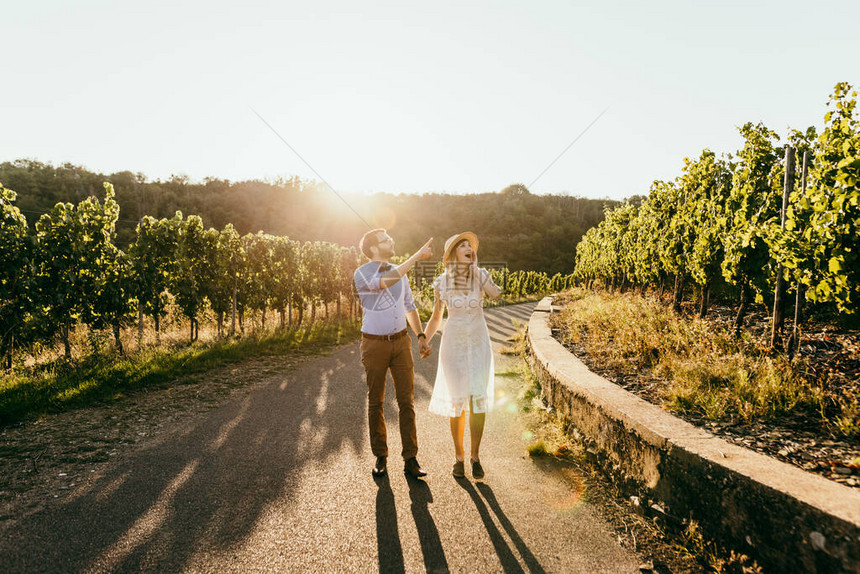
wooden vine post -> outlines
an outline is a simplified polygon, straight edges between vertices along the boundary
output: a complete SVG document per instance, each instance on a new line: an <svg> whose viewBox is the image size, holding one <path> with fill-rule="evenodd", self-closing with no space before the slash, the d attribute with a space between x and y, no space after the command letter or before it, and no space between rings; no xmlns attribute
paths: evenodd
<svg viewBox="0 0 860 574"><path fill-rule="evenodd" d="M777 274L774 299L771 340L770 344L772 348L780 348L782 345L782 328L784 321L784 301L785 281L783 277L783 268L781 264L777 266ZM781 229L785 230L786 220L786 213L788 205L789 196L793 188L794 176L794 149L790 146L785 146L785 169L784 186L781 213Z"/></svg>
<svg viewBox="0 0 860 574"><path fill-rule="evenodd" d="M799 281L796 287L796 296L792 329L788 344L788 352L789 358L792 358L799 346L799 323L802 317L802 309L804 298L804 285ZM808 151L804 151L802 163L801 195L805 197L807 185L808 161Z"/></svg>

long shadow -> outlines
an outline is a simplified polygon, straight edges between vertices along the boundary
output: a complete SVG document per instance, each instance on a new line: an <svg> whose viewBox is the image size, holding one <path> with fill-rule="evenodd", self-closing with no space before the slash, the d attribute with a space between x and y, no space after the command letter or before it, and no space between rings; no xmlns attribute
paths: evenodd
<svg viewBox="0 0 860 574"><path fill-rule="evenodd" d="M469 480L462 478L457 478L456 481L458 485L466 491L474 503L483 522L504 571L509 572L523 573L525 572L513 552L496 526L485 503Z"/></svg>
<svg viewBox="0 0 860 574"><path fill-rule="evenodd" d="M504 325L500 325L495 322L492 322L488 320L487 323L489 333L492 341L501 344L508 344L507 340L513 332L511 329L505 330Z"/></svg>
<svg viewBox="0 0 860 574"><path fill-rule="evenodd" d="M380 572L400 573L405 572L403 552L398 530L396 509L394 496L387 476L375 478L378 488L376 502L376 523L378 560Z"/></svg>
<svg viewBox="0 0 860 574"><path fill-rule="evenodd" d="M517 329L512 322L512 318L507 316L487 317L487 323L490 334L493 341L502 345L507 345L511 344L510 338L517 334Z"/></svg>
<svg viewBox="0 0 860 574"><path fill-rule="evenodd" d="M264 513L274 501L288 499L299 480L294 479L306 464L336 456L346 447L359 451L366 431L365 415L366 387L362 382L356 343L333 351L329 359L332 369L321 372L315 360L293 371L272 377L269 383L238 399L233 400L159 441L125 456L121 464L113 464L93 486L24 519L0 541L3 572L134 571L184 571L196 549L204 548L224 553L248 538Z"/></svg>
<svg viewBox="0 0 860 574"><path fill-rule="evenodd" d="M500 523L516 547L530 572L535 573L545 573L545 571L519 535L515 528L501 508L490 486L484 483L478 483L477 488L499 520Z"/></svg>
<svg viewBox="0 0 860 574"><path fill-rule="evenodd" d="M501 314L488 314L484 316L488 324L495 324L502 325L512 330L513 328L512 320L516 318L509 315Z"/></svg>
<svg viewBox="0 0 860 574"><path fill-rule="evenodd" d="M520 320L525 321L531 316L533 309L532 305L525 307L506 307L502 308L496 313L493 315L499 316L503 316Z"/></svg>
<svg viewBox="0 0 860 574"><path fill-rule="evenodd" d="M513 320L523 323L527 323L533 312L533 306L521 308L502 308L505 310L492 310L484 315L489 319L503 321L507 324L510 325Z"/></svg>
<svg viewBox="0 0 860 574"><path fill-rule="evenodd" d="M421 546L424 564L426 572L448 572L449 568L436 525L429 511L429 504L433 502L432 494L428 485L422 480L415 480L409 479L408 484L411 503L411 510L417 529Z"/></svg>
<svg viewBox="0 0 860 574"><path fill-rule="evenodd" d="M497 316L499 320L503 319L509 327L513 330L513 322L515 321L522 324L527 324L531 316L531 313L527 313L523 314L515 314L501 315Z"/></svg>
<svg viewBox="0 0 860 574"><path fill-rule="evenodd" d="M532 303L519 306L511 306L506 308L508 312L514 315L530 315L535 307L538 305L537 301Z"/></svg>

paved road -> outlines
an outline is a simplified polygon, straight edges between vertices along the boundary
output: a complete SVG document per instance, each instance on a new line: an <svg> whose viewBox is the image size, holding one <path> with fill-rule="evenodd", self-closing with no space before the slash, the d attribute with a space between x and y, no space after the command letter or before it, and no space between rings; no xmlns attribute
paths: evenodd
<svg viewBox="0 0 860 574"><path fill-rule="evenodd" d="M257 385L251 392L183 425L124 457L69 497L24 520L0 541L0 571L7 572L252 572L638 572L636 556L621 548L605 523L582 497L575 479L555 467L528 459L511 395L515 381L509 376L497 376L497 408L489 417L481 453L487 475L484 484L450 477L453 454L447 420L427 412L437 360L416 361L416 402L421 463L430 473L426 481L406 481L396 456L390 459L390 476L379 481L371 478L372 457L366 430L365 386L356 342ZM497 351L512 332L511 319L525 322L535 304L487 310L494 347ZM389 385L386 407L391 454L400 453L393 388ZM496 354L496 373L506 372L510 358Z"/></svg>

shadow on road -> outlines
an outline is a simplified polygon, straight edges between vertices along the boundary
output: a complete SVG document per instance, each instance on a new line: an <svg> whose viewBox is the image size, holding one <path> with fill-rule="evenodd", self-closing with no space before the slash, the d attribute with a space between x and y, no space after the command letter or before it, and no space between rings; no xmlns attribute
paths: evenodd
<svg viewBox="0 0 860 574"><path fill-rule="evenodd" d="M448 572L449 568L435 522L430 514L429 505L434 501L429 487L424 481L409 479L408 484L411 503L411 510L417 529L422 550L425 572Z"/></svg>
<svg viewBox="0 0 860 574"><path fill-rule="evenodd" d="M488 329L491 341L503 345L509 344L508 339L510 335L510 329L503 330L501 327L502 321L492 321L488 319L487 322Z"/></svg>
<svg viewBox="0 0 860 574"><path fill-rule="evenodd" d="M545 572L533 554L529 549L501 508L490 486L485 483L477 483L477 488L487 502L490 508L495 514L499 521L502 527L506 532L518 551L530 572L534 573L537 572L541 573Z"/></svg>
<svg viewBox="0 0 860 574"><path fill-rule="evenodd" d="M512 323L515 322L523 324L528 322L534 304L528 304L524 306L495 308L486 312L485 317L490 335L493 342L504 345L510 344L509 338L516 334L517 330Z"/></svg>
<svg viewBox="0 0 860 574"><path fill-rule="evenodd" d="M171 572L189 570L196 553L227 556L251 536L267 509L275 502L291 499L306 466L324 463L348 449L359 453L366 435L366 386L362 380L357 343L334 350L323 371L316 360L289 372L272 376L243 398L237 399L137 450L131 450L86 487L36 513L21 519L0 541L3 572L47 572L54 571ZM378 488L376 506L380 569L384 571L404 571L404 558L398 532L394 497L387 479ZM434 500L427 484L420 482L410 485L411 511L420 536L426 570L447 569L448 565L435 523L427 506ZM492 520L488 506L470 483L461 483L479 511L506 572L524 571ZM489 495L481 491L531 571L542 571L488 489ZM437 361L435 357L416 363L416 398L430 395ZM390 426L397 418L392 394L386 393L386 419ZM510 324L510 315L518 318L528 312L518 308L491 318ZM249 383L258 375L248 373Z"/></svg>
<svg viewBox="0 0 860 574"><path fill-rule="evenodd" d="M59 504L25 518L0 543L5 572L77 571L184 571L196 551L227 553L249 537L267 507L276 500L289 499L303 466L338 455L345 446L359 452L366 430L366 398L366 386L356 378L357 344L336 350L329 362L332 367L321 372L314 361L296 370L272 377L271 381L238 400L234 400L157 443L131 453L92 484ZM381 491L377 506L394 508L390 488ZM388 536L396 530L396 518L392 517ZM342 424L345 419L357 424Z"/></svg>
<svg viewBox="0 0 860 574"><path fill-rule="evenodd" d="M456 483L465 490L472 500L483 522L503 569L507 573L524 573L525 571L514 553L507 543L493 520L487 505L469 480L464 478L456 478ZM545 572L519 536L499 506L489 487L485 487L492 498L490 505L494 512L521 554L530 572ZM480 488L487 485L479 485Z"/></svg>
<svg viewBox="0 0 860 574"><path fill-rule="evenodd" d="M381 477L375 478L378 488L376 500L376 516L377 552L380 572L391 573L405 573L403 552L398 530L397 517L394 494L391 488L388 475Z"/></svg>

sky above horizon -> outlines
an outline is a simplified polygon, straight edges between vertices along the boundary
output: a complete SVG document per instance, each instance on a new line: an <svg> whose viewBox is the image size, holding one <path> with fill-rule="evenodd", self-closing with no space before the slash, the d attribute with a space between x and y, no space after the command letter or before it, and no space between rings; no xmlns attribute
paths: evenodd
<svg viewBox="0 0 860 574"><path fill-rule="evenodd" d="M860 2L722 2L719 8L691 2L437 2L415 6L408 3L327 1L308 3L256 1L241 7L217 0L129 2L82 0L77 3L33 0L0 7L0 33L4 47L0 104L0 161L29 158L56 164L70 162L103 173L128 170L161 180L178 173L199 181L206 177L236 180L297 176L324 180L339 192L470 193L497 191L512 183L525 183L533 192L619 199L648 192L651 181L679 176L684 157L697 157L704 148L731 154L740 147L739 124L761 121L784 137L790 128L822 127L828 97L837 82L860 83L860 41L850 26L860 18ZM543 170L603 111L603 115L542 175ZM278 138L257 115L261 116L311 167Z"/></svg>

